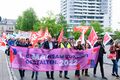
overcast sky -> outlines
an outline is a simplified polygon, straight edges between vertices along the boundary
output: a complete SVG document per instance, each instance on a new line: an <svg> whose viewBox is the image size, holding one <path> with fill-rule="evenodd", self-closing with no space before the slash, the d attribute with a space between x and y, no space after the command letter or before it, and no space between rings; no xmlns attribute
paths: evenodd
<svg viewBox="0 0 120 80"><path fill-rule="evenodd" d="M49 11L51 11L55 13L56 14L60 12L60 0L0 0L0 16L5 17L3 18L16 19L20 14L21 16L22 12L28 8L32 7L32 9L33 7L38 17L46 16L46 13ZM112 26L116 27L114 28L119 28L118 26L120 26L120 24L118 25L118 22L120 22L120 0L112 0Z"/></svg>

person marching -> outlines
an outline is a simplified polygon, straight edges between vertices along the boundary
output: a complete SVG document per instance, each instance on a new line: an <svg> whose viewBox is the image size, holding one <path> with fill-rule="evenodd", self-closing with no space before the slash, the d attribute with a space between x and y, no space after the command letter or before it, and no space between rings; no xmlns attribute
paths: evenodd
<svg viewBox="0 0 120 80"><path fill-rule="evenodd" d="M82 71L82 75L83 75L85 71L85 76L89 77L88 73L88 69L83 69ZM85 50L90 49L90 46L86 41L85 46Z"/></svg>
<svg viewBox="0 0 120 80"><path fill-rule="evenodd" d="M116 51L116 55L117 65L118 65L118 64L120 57L120 43L118 42L119 43L115 44ZM116 75L117 78L119 78L119 75ZM117 66L117 67L118 67L118 66Z"/></svg>
<svg viewBox="0 0 120 80"><path fill-rule="evenodd" d="M28 47L28 44L26 44L26 40L23 38L19 40L16 44L16 46L24 47ZM21 69L19 69L19 73L21 78L21 80L23 80L23 78L25 75L25 70ZM19 64L23 63L22 62L22 57L19 58L21 59ZM21 64L20 66L22 66ZM21 53L21 55L22 55L22 54Z"/></svg>
<svg viewBox="0 0 120 80"><path fill-rule="evenodd" d="M32 75L31 77L33 80L34 77L34 73L35 75L35 80L38 80L38 71L32 71ZM35 48L39 48L39 45L37 44L35 44Z"/></svg>
<svg viewBox="0 0 120 80"><path fill-rule="evenodd" d="M49 38L48 36L47 42L46 40L43 44L43 48L46 49L53 49L54 47L53 43L50 36ZM50 73L52 74L49 74L49 72L49 71L46 71L47 78L50 79L54 80L54 71L51 71Z"/></svg>
<svg viewBox="0 0 120 80"><path fill-rule="evenodd" d="M63 38L63 43L60 43L60 48L71 48L71 44L68 42L67 38ZM66 71L64 71L64 77L65 79L69 79L69 77L67 77L68 73L67 69ZM62 73L63 71L60 71L59 73L59 77L62 78Z"/></svg>
<svg viewBox="0 0 120 80"><path fill-rule="evenodd" d="M85 49L83 45L82 46L81 41L80 39L77 43L77 46L74 48L77 50L84 50ZM75 77L78 77L79 79L80 75L80 70L76 70L75 73Z"/></svg>
<svg viewBox="0 0 120 80"><path fill-rule="evenodd" d="M119 77L118 72L118 66L116 58L116 48L114 42L112 42L112 44L109 51L110 51L110 55L112 55L112 58L111 59L113 63L112 76L114 76ZM109 58L109 57L108 56L108 58Z"/></svg>
<svg viewBox="0 0 120 80"><path fill-rule="evenodd" d="M103 55L106 54L104 47L102 43L102 38L99 37L95 45L93 46L95 47L100 46L99 54L98 57L97 62L94 68L93 75L94 73L94 77L96 77L96 71L98 63L100 63L100 67L102 78L102 79L106 79L107 80L107 79L104 75L103 62Z"/></svg>

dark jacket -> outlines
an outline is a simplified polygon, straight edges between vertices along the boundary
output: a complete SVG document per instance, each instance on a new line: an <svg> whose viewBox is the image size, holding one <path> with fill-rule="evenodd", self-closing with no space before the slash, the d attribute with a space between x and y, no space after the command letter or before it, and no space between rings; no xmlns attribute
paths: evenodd
<svg viewBox="0 0 120 80"><path fill-rule="evenodd" d="M106 54L105 50L103 45L97 42L94 46L95 47L96 47L100 46L98 58L98 60L102 60L103 58L103 54Z"/></svg>
<svg viewBox="0 0 120 80"><path fill-rule="evenodd" d="M43 48L46 49L50 49L49 44L49 42L47 40L45 43L44 41ZM58 42L52 42L53 48L54 50L54 48L58 48Z"/></svg>
<svg viewBox="0 0 120 80"><path fill-rule="evenodd" d="M77 50L84 50L85 49L83 45L78 45L74 48Z"/></svg>
<svg viewBox="0 0 120 80"><path fill-rule="evenodd" d="M116 49L117 56L116 54L117 59L120 59L120 51L120 47L116 46L114 47L119 48L117 51Z"/></svg>
<svg viewBox="0 0 120 80"><path fill-rule="evenodd" d="M58 48L58 43L59 42L55 41L51 43L53 43L53 49Z"/></svg>

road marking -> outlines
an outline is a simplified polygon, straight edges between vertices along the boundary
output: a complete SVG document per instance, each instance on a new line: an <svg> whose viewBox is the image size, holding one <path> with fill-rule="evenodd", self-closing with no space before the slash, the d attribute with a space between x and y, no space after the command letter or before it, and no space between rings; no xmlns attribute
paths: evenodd
<svg viewBox="0 0 120 80"><path fill-rule="evenodd" d="M7 67L10 78L10 80L17 80L17 79L12 70L13 69L10 69L8 61L7 56L5 55Z"/></svg>

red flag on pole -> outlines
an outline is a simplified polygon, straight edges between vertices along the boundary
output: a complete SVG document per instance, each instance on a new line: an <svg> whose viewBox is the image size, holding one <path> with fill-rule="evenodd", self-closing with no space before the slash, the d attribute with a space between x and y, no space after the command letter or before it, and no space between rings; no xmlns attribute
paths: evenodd
<svg viewBox="0 0 120 80"><path fill-rule="evenodd" d="M0 38L0 46L6 46L6 44L5 40L2 39L4 38Z"/></svg>
<svg viewBox="0 0 120 80"><path fill-rule="evenodd" d="M31 42L33 46L38 42L38 33L36 32L32 32L30 39Z"/></svg>
<svg viewBox="0 0 120 80"><path fill-rule="evenodd" d="M10 48L10 63L12 63L15 57L14 54L14 50L13 52L12 48Z"/></svg>
<svg viewBox="0 0 120 80"><path fill-rule="evenodd" d="M47 27L44 34L44 39L48 39L47 38L52 36L50 34Z"/></svg>
<svg viewBox="0 0 120 80"><path fill-rule="evenodd" d="M63 34L64 33L63 29L62 29L58 38L58 41L59 43L62 42Z"/></svg>
<svg viewBox="0 0 120 80"><path fill-rule="evenodd" d="M113 38L106 32L104 36L103 43L105 45Z"/></svg>
<svg viewBox="0 0 120 80"><path fill-rule="evenodd" d="M84 30L83 30L81 35L78 40L82 41L81 42L81 44L85 44L84 34Z"/></svg>
<svg viewBox="0 0 120 80"><path fill-rule="evenodd" d="M94 29L92 28L90 33L88 37L88 40L92 47L94 46L94 45L97 41L98 37Z"/></svg>
<svg viewBox="0 0 120 80"><path fill-rule="evenodd" d="M79 27L74 27L73 30L74 32L78 31L82 32L84 29L84 35L90 27L91 26L81 26Z"/></svg>
<svg viewBox="0 0 120 80"><path fill-rule="evenodd" d="M6 33L2 33L2 38L4 39L8 38L7 37Z"/></svg>

